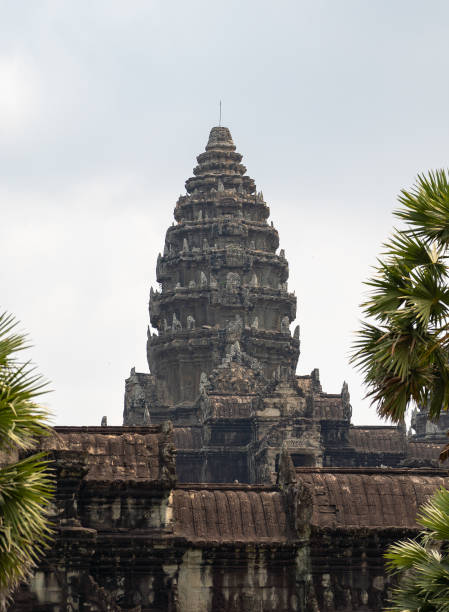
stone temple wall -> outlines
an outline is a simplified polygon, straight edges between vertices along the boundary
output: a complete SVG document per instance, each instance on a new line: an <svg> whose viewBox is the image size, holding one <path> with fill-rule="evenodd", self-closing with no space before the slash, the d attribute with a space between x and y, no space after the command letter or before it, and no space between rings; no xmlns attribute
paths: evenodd
<svg viewBox="0 0 449 612"><path fill-rule="evenodd" d="M15 611L58 612L65 610L103 611L240 612L257 609L263 612L358 610L378 611L386 604L391 584L385 575L382 554L386 546L399 538L416 536L418 528L415 522L416 510L438 486L449 486L446 472L434 469L399 469L294 467L287 449L282 450L275 485L176 483L173 432L170 424L144 427L62 427L41 445L51 458L59 481L54 508L55 538L52 547L39 566L30 585L21 587L10 609Z"/></svg>
<svg viewBox="0 0 449 612"><path fill-rule="evenodd" d="M222 485L176 485L173 434L169 424L152 427L122 428L58 428L54 437L43 441L43 449L49 453L58 476L58 486L54 508L55 536L53 546L37 570L30 585L24 586L16 596L11 610L44 612L68 610L102 611L111 610L202 612L217 610L305 611L313 597L308 547L309 541L310 496L307 490L296 490L294 482L284 491L278 486L228 484Z"/></svg>
<svg viewBox="0 0 449 612"><path fill-rule="evenodd" d="M167 230L163 252L157 259L158 291L150 290L150 323L147 335L148 372L131 371L125 387L124 427L60 427L41 444L54 465L58 485L53 512L55 539L29 585L22 585L10 609L19 612L106 611L163 612L289 612L378 611L386 605L391 584L385 574L382 555L387 545L398 539L417 535L416 510L440 486L449 486L446 472L439 469L438 457L444 423L432 428L423 409L413 417L414 435L407 435L404 427L356 427L351 424L352 407L346 382L338 394L323 392L317 368L308 375L296 375L300 347L299 326L291 334L290 327L296 316L296 297L287 290L288 265L263 196L244 168L227 127L212 128L207 145L175 206L175 223Z"/></svg>

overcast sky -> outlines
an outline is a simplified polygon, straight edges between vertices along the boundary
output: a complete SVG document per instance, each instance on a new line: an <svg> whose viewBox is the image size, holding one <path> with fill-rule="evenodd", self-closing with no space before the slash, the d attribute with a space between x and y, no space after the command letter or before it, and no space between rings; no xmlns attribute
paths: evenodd
<svg viewBox="0 0 449 612"><path fill-rule="evenodd" d="M289 288L297 294L302 347L297 373L305 374L318 366L324 391L340 392L343 380L348 380L355 423L377 423L377 416L364 397L359 375L348 364L347 355L357 324L364 281L394 223L392 215L400 188L411 186L418 172L448 166L449 120L449 2L427 0L191 1L110 0L44 1L0 1L0 224L2 308L15 314L34 342L32 357L55 391L47 399L57 424L99 424L103 414L110 424L122 424L124 381L131 367L148 372L145 353L148 293L155 280L155 264L178 197L218 117L218 100L223 99L223 124L229 127L250 174L263 192L290 264Z"/></svg>

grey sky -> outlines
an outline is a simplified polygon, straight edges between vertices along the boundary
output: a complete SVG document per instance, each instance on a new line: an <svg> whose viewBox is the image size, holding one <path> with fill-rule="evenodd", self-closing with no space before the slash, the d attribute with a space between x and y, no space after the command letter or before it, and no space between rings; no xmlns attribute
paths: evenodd
<svg viewBox="0 0 449 612"><path fill-rule="evenodd" d="M121 424L124 379L132 366L147 372L145 353L148 292L155 279L155 265L177 199L218 117L218 99L223 99L223 124L229 127L250 174L264 193L290 264L289 290L296 290L302 342L298 373L306 373L319 366L324 390L339 393L344 378L349 382L355 423L376 423L376 415L363 399L360 377L347 364L347 354L364 290L362 284L394 222L392 212L399 189L412 185L417 172L448 166L449 98L449 3L445 1L380 0L242 1L26 1L0 2L0 243L2 247L2 308L15 313L36 344L31 356L56 390L48 400L58 424L99 424L104 413L112 424Z"/></svg>

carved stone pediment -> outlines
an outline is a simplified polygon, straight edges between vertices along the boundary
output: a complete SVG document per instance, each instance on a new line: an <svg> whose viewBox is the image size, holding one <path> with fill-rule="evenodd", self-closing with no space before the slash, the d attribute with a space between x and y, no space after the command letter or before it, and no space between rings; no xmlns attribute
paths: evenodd
<svg viewBox="0 0 449 612"><path fill-rule="evenodd" d="M230 362L225 368L219 368L213 372L209 378L210 386L208 394L210 396L216 394L239 395L259 395L264 387L260 374L256 372L246 365L235 362Z"/></svg>

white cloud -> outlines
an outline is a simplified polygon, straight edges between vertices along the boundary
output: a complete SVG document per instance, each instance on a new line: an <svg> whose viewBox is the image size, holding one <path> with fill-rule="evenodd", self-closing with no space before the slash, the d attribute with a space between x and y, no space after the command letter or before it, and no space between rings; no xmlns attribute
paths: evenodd
<svg viewBox="0 0 449 612"><path fill-rule="evenodd" d="M38 75L31 61L20 55L11 55L9 56L0 56L0 136L9 141L22 136L37 118L40 105L40 91Z"/></svg>

